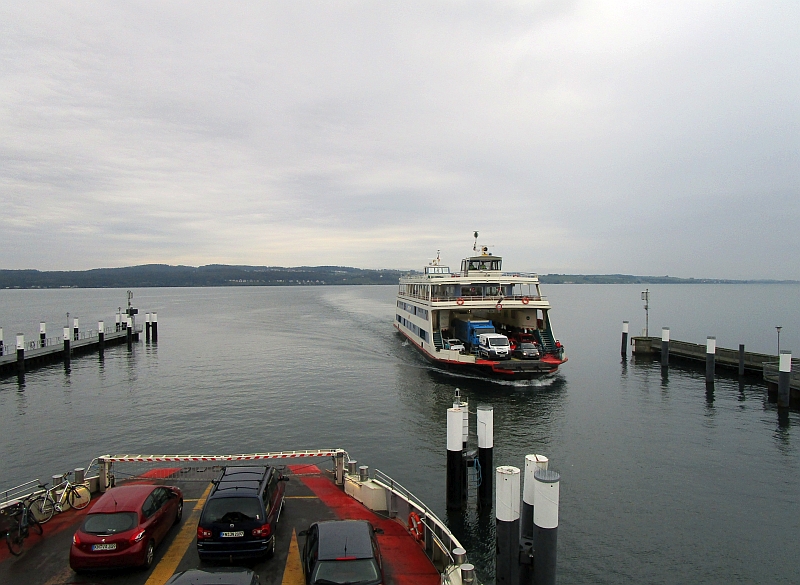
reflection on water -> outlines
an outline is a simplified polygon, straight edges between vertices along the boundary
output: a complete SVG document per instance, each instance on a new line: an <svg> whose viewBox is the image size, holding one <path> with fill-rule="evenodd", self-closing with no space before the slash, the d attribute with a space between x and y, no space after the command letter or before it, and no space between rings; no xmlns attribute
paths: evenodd
<svg viewBox="0 0 800 585"><path fill-rule="evenodd" d="M446 412L458 387L473 413L480 403L494 406L494 463L524 468L525 454L543 453L562 477L559 537L559 583L697 582L791 582L796 576L789 543L800 530L800 518L784 511L797 508L800 489L800 454L791 434L798 428L798 411L780 411L768 400L760 377L717 375L711 396L706 393L704 366L672 365L664 372L659 362L632 356L620 361L618 323L640 311L638 287L550 286L554 324L571 357L557 375L520 384L453 375L431 367L393 328L395 286L192 289L146 289L134 292L141 311L159 311L160 341L109 347L97 358L90 355L0 380L0 420L6 439L0 447L5 483L14 484L85 464L100 452L245 452L342 447L362 464L381 469L415 493L445 519L466 546L483 579L493 579L495 512L478 506L473 479L470 500L462 514L445 510ZM67 309L91 321L113 315L125 291L0 291L0 304L14 316L1 326L20 331ZM707 293L701 288L655 289L651 322L659 327L658 306L670 305L669 324L676 339L684 330L717 332L719 340L741 334L694 315L679 323L681 304ZM471 415L470 449L476 447L475 415ZM709 291L734 300L733 288ZM766 298L776 298L773 289L765 289ZM671 290L680 300L664 299Z"/></svg>

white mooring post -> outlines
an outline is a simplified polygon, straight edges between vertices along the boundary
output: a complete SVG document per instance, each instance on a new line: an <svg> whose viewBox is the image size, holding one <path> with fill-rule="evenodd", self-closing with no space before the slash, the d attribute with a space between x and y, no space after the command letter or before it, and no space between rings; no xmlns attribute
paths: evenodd
<svg viewBox="0 0 800 585"><path fill-rule="evenodd" d="M104 338L105 334L104 329L104 321L98 321L98 340L99 350L103 352L104 346Z"/></svg>
<svg viewBox="0 0 800 585"><path fill-rule="evenodd" d="M622 330L621 357L627 357L627 344L629 329L629 321L623 321Z"/></svg>
<svg viewBox="0 0 800 585"><path fill-rule="evenodd" d="M559 510L559 489L560 475L556 472L551 470L539 469L534 473L535 485L534 534L533 545L534 551L533 580L534 585L555 585L556 581L558 516Z"/></svg>
<svg viewBox="0 0 800 585"><path fill-rule="evenodd" d="M520 520L521 534L520 569L520 585L530 585L533 581L533 562L534 515L536 490L535 472L540 469L547 469L549 461L545 455L530 454L525 457L524 479L521 518Z"/></svg>
<svg viewBox="0 0 800 585"><path fill-rule="evenodd" d="M158 324L157 313L153 311L152 316L151 330L152 334L152 341L157 342L158 338Z"/></svg>
<svg viewBox="0 0 800 585"><path fill-rule="evenodd" d="M462 409L453 407L447 410L447 459L446 482L446 505L448 509L458 509L462 507L464 497L462 476L463 472L463 416Z"/></svg>
<svg viewBox="0 0 800 585"><path fill-rule="evenodd" d="M74 317L73 324L74 341L79 341L79 319Z"/></svg>
<svg viewBox="0 0 800 585"><path fill-rule="evenodd" d="M39 332L40 334L40 347L42 348L46 347L46 323L44 322L40 322Z"/></svg>
<svg viewBox="0 0 800 585"><path fill-rule="evenodd" d="M24 334L18 333L16 337L16 349L17 355L18 373L24 373L25 366L24 365Z"/></svg>
<svg viewBox="0 0 800 585"><path fill-rule="evenodd" d="M1 326L0 328L0 356L3 356L5 351L4 344L3 332L3 328Z"/></svg>
<svg viewBox="0 0 800 585"><path fill-rule="evenodd" d="M792 366L791 361L791 351L787 350L781 350L779 358L778 398L778 408L788 408L790 404L790 383Z"/></svg>
<svg viewBox="0 0 800 585"><path fill-rule="evenodd" d="M70 360L71 355L70 346L70 331L69 327L63 327L63 347L64 345L63 354L64 360L67 364Z"/></svg>
<svg viewBox="0 0 800 585"><path fill-rule="evenodd" d="M519 579L519 535L520 469L512 466L501 466L496 468L496 580L496 585L518 585Z"/></svg>
<svg viewBox="0 0 800 585"><path fill-rule="evenodd" d="M480 472L480 484L478 488L479 503L483 505L491 505L493 490L493 486L494 474L492 473L493 465L493 407L482 405L477 407L478 460Z"/></svg>
<svg viewBox="0 0 800 585"><path fill-rule="evenodd" d="M661 363L662 367L668 367L669 361L670 334L670 327L662 327L661 354Z"/></svg>
<svg viewBox="0 0 800 585"><path fill-rule="evenodd" d="M151 315L148 311L148 313L146 313L145 326L145 339L148 343L151 339Z"/></svg>
<svg viewBox="0 0 800 585"><path fill-rule="evenodd" d="M715 367L715 362L716 340L715 336L707 336L706 359L706 385L714 385Z"/></svg>

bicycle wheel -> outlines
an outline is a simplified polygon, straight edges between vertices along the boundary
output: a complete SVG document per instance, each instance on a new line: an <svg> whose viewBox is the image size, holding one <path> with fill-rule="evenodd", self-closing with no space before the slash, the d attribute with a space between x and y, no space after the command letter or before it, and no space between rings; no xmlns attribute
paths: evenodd
<svg viewBox="0 0 800 585"><path fill-rule="evenodd" d="M54 501L49 497L44 496L40 496L31 501L30 509L35 519L41 524L43 524L50 520L53 516L55 511Z"/></svg>
<svg viewBox="0 0 800 585"><path fill-rule="evenodd" d="M79 510L85 508L89 503L91 499L91 493L87 487L81 484L81 485L72 485L68 498L68 502L71 507Z"/></svg>
<svg viewBox="0 0 800 585"><path fill-rule="evenodd" d="M24 539L19 530L19 526L7 531L6 538L7 545L12 555L19 556L22 552Z"/></svg>
<svg viewBox="0 0 800 585"><path fill-rule="evenodd" d="M43 528L41 524L35 517L32 510L28 510L28 527L30 531L34 533L39 535L43 534Z"/></svg>

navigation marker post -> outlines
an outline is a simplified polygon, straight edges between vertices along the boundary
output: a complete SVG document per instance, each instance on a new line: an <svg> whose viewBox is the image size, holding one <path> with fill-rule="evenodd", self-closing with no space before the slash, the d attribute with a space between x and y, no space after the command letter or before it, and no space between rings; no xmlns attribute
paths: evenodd
<svg viewBox="0 0 800 585"><path fill-rule="evenodd" d="M791 350L782 350L779 356L778 398L778 408L788 408L790 404L790 382L792 366Z"/></svg>
<svg viewBox="0 0 800 585"><path fill-rule="evenodd" d="M629 328L629 322L623 320L622 332L621 355L623 358L627 356L627 348Z"/></svg>

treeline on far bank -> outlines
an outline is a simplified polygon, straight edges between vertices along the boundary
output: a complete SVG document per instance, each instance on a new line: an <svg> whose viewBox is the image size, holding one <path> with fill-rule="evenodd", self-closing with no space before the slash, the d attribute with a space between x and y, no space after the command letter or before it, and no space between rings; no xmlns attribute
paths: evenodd
<svg viewBox="0 0 800 585"><path fill-rule="evenodd" d="M290 268L280 267L220 265L211 265L196 267L154 264L119 268L103 268L79 271L0 270L0 288L6 289L55 288L112 288L246 286L349 285L397 284L399 277L409 272L396 270L375 270L336 266L300 267ZM544 274L539 276L542 283L548 284L715 284L770 283L798 283L798 281L738 280L703 279L613 274L609 275L588 275Z"/></svg>
<svg viewBox="0 0 800 585"><path fill-rule="evenodd" d="M142 265L122 268L105 268L77 271L0 270L0 288L95 288L249 286L339 285L356 284L396 284L402 272L393 270L369 270L345 267L324 266L291 268L217 265L199 266Z"/></svg>

